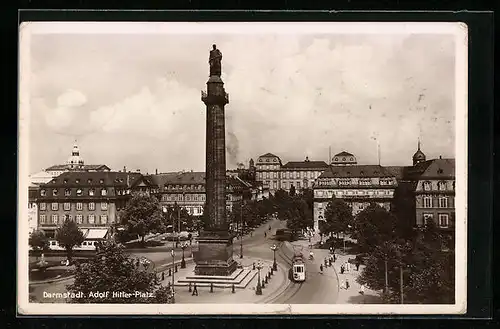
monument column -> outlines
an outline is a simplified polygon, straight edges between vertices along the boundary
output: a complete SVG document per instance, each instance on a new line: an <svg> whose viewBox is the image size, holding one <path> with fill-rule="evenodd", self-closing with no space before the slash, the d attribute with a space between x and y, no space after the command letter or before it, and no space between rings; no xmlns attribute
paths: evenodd
<svg viewBox="0 0 500 329"><path fill-rule="evenodd" d="M207 92L202 91L202 100L205 104L207 112L206 127L206 183L205 187L206 193L206 219L205 227L198 238L199 250L195 258L196 265L195 270L196 275L227 276L234 272L237 265L233 258L233 237L229 234L226 216L226 173L225 140L225 118L224 107L229 102L228 95L225 91L223 82L221 78L221 68L222 54L214 44L209 56L210 76L207 82Z"/></svg>

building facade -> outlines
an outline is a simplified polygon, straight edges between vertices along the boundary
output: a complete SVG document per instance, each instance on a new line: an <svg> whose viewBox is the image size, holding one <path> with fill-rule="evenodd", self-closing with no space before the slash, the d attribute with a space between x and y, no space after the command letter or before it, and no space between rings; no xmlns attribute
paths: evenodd
<svg viewBox="0 0 500 329"><path fill-rule="evenodd" d="M378 165L350 165L348 166L331 166L319 176L314 187L314 228L317 232L319 228L319 221L325 220L325 211L328 203L333 197L344 200L352 209L353 216L356 215L372 203L376 203L385 209L390 210L393 197L398 184L397 178L393 173Z"/></svg>
<svg viewBox="0 0 500 329"><path fill-rule="evenodd" d="M307 156L304 161L291 161L282 166L280 176L281 180L280 185L282 189L289 192L291 187L294 186L297 191L303 188L312 188L314 185L316 180L329 166L323 161L310 161Z"/></svg>
<svg viewBox="0 0 500 329"><path fill-rule="evenodd" d="M177 205L185 209L190 215L197 216L203 215L203 208L206 202L205 183L205 172L192 172L165 173L150 176L153 183L158 186L158 196L165 212L167 207ZM243 199L244 191L248 191L249 195L252 195L251 190L251 184L249 184L233 174L229 173L226 178L226 211L232 211L234 205Z"/></svg>
<svg viewBox="0 0 500 329"><path fill-rule="evenodd" d="M263 187L269 189L270 193L274 194L277 190L281 189L280 177L281 168L282 164L281 159L277 156L271 153L266 153L266 154L259 156L255 165L256 171L256 179L258 182L262 182Z"/></svg>
<svg viewBox="0 0 500 329"><path fill-rule="evenodd" d="M124 208L134 191L143 191L149 193L157 192L155 187L140 173L114 172L98 172L70 171L53 178L49 183L40 185L37 196L38 216L38 227L43 230L48 237L53 238L56 230L67 219L75 221L82 230L90 231L94 228L109 228L114 224L119 222L118 212Z"/></svg>

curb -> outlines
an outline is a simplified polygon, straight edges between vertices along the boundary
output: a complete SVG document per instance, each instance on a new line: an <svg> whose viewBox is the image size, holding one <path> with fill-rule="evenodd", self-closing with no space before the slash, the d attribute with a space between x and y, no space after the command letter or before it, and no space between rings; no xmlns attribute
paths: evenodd
<svg viewBox="0 0 500 329"><path fill-rule="evenodd" d="M37 286L47 284L59 282L66 281L66 280L68 281L72 279L74 279L75 275L72 275L61 278L53 279L43 281L39 281L29 282L29 285L33 286Z"/></svg>

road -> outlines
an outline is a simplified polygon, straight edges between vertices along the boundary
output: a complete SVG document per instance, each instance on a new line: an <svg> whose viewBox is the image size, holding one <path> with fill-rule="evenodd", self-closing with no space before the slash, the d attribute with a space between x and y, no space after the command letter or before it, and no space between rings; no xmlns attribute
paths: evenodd
<svg viewBox="0 0 500 329"><path fill-rule="evenodd" d="M338 279L336 274L332 267L324 269L323 274L320 273L320 265L328 251L324 250L314 250L315 256L314 260L306 260L306 281L302 283L293 283L292 281L282 295L270 302L277 304L334 304L338 297ZM308 245L308 241L299 241L291 243L281 243L273 239L272 235L274 235L276 229L285 227L285 222L274 220L267 225L260 227L254 232L253 236L243 240L244 255L266 259L273 259L273 251L270 249L275 243L279 248L276 254L277 262L281 263L286 268L290 268L291 264L291 258L294 251L301 251L306 257L309 253ZM239 240L234 242L234 252L239 254ZM272 229L270 235L268 228L269 224Z"/></svg>

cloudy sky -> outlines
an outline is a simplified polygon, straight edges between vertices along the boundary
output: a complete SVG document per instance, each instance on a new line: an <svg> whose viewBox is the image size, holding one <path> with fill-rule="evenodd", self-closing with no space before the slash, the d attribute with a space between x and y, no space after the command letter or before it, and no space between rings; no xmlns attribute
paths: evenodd
<svg viewBox="0 0 500 329"><path fill-rule="evenodd" d="M144 172L187 170L203 171L205 164L205 107L200 98L200 90L205 89L208 76L208 54L214 42L223 53L223 79L231 102L226 106L227 166L231 167L268 152L281 156L282 162L302 160L307 156L312 160L327 160L330 146L333 154L345 150L357 155L359 164L377 164L377 139L380 144L382 165L409 165L420 137L423 151L429 157L455 157L455 40L453 35L412 33L384 34L364 33L265 33L238 33L236 29L230 29L231 33L132 33L41 33L32 35L30 43L30 85L29 170L35 172L54 164L64 163L70 154L76 138L86 164L106 164L117 171L125 166L132 171L139 168Z"/></svg>

